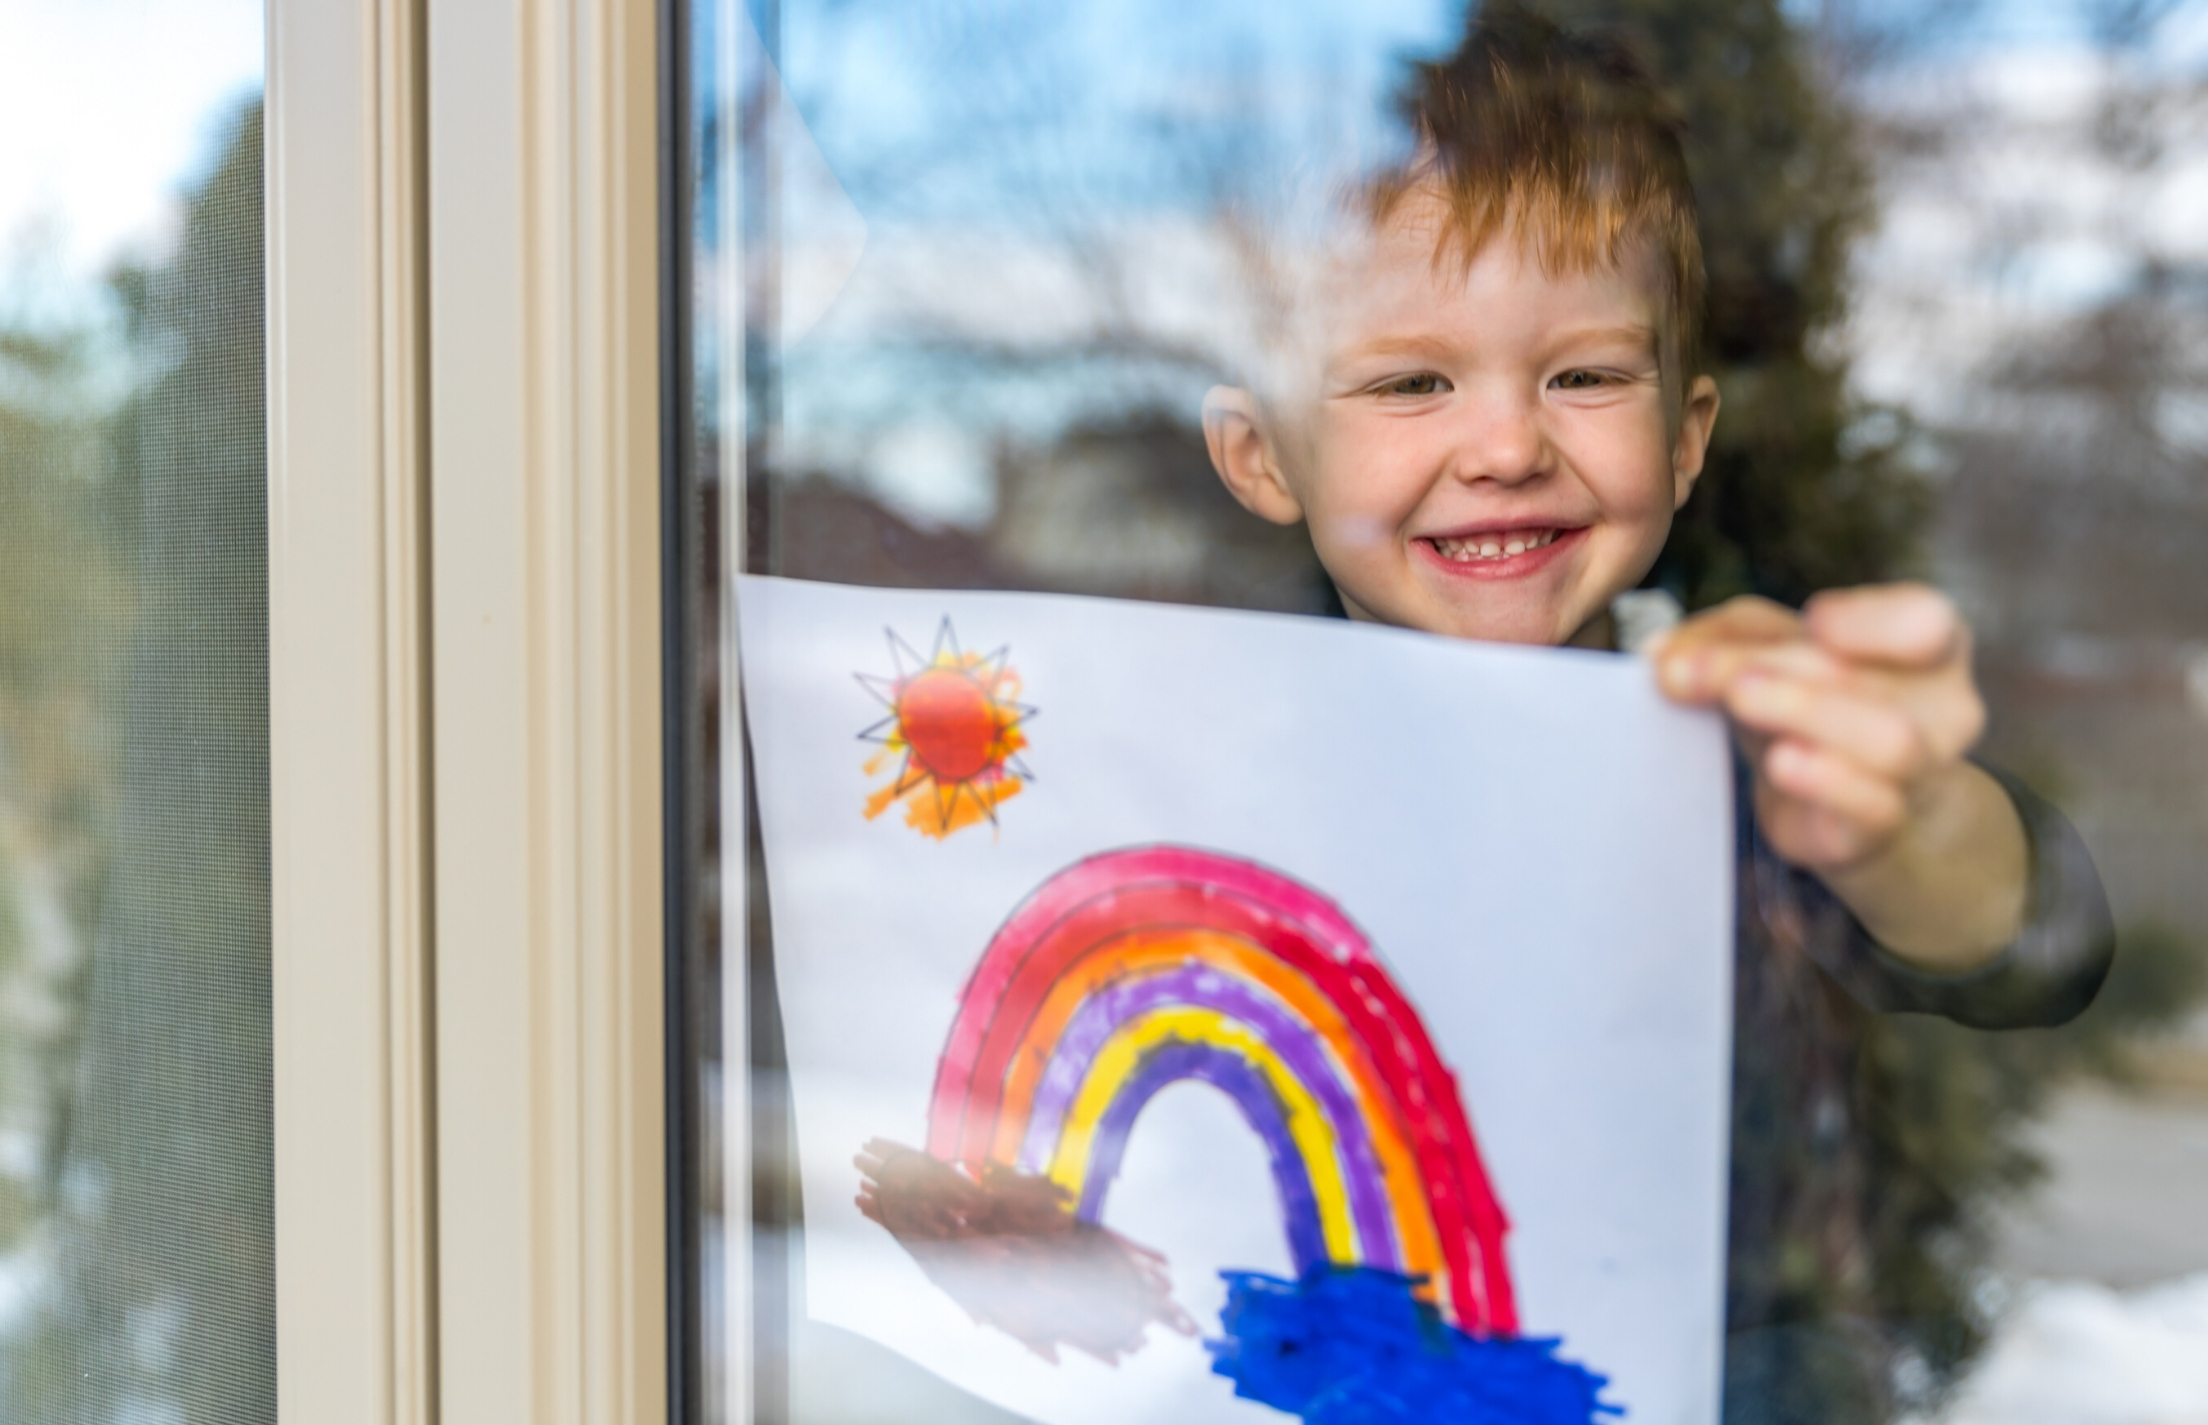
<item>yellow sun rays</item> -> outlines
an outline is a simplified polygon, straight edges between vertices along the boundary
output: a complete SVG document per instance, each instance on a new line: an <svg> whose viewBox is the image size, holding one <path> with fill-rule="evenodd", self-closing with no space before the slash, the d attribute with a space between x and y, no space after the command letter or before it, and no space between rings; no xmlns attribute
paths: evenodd
<svg viewBox="0 0 2208 1425"><path fill-rule="evenodd" d="M1016 701L1021 681L1008 664L1008 647L984 656L962 650L947 616L938 629L932 652L924 658L892 630L886 630L894 673L886 678L859 673L858 680L888 713L859 736L881 748L864 764L868 776L881 776L895 764L894 774L867 798L865 814L870 821L902 801L909 826L936 840L984 820L997 826L996 808L1034 778L1017 754L1028 745L1022 726L1037 710Z"/></svg>

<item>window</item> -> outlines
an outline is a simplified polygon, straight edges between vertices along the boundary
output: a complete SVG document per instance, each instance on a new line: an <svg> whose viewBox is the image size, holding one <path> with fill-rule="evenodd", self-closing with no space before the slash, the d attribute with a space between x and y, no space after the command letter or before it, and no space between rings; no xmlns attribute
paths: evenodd
<svg viewBox="0 0 2208 1425"><path fill-rule="evenodd" d="M1724 398L1706 471L1645 582L1696 611L1749 592L1797 605L1819 590L1912 577L1943 588L1975 631L1974 674L1991 716L1979 755L2062 807L2100 871L2121 947L2092 1008L2057 1028L1985 1031L1925 1014L1863 1014L1822 971L1765 990L1840 1007L1805 1030L1746 1017L1738 1039L1725 1420L2148 1418L2157 1392L2200 1392L2202 1281L2208 918L2194 870L2208 851L2208 618L2192 568L2205 535L2198 411L2198 172L2182 136L2208 33L2195 7L1718 5L1537 5L1571 26L1619 28L1683 120L1709 286L1703 357ZM685 670L670 687L691 732L675 779L691 802L682 972L686 1158L700 1388L731 1420L1006 1419L887 1349L807 1320L803 1231L772 931L733 672L734 572L884 588L1033 590L1325 616L1342 608L1301 530L1256 520L1219 483L1200 420L1206 393L1289 351L1299 249L1345 184L1404 150L1403 99L1464 34L1466 7L828 4L694 0L679 7L683 199L670 223L684 444L676 465Z"/></svg>

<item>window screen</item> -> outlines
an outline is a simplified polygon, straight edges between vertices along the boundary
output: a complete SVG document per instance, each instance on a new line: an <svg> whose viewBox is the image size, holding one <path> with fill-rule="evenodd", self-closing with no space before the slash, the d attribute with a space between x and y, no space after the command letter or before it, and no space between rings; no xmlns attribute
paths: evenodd
<svg viewBox="0 0 2208 1425"><path fill-rule="evenodd" d="M249 1422L275 1419L270 1073L266 543L259 5L203 0L173 7L22 3L0 12L0 107L12 136L0 166L0 1035L0 1415L21 1422Z"/></svg>

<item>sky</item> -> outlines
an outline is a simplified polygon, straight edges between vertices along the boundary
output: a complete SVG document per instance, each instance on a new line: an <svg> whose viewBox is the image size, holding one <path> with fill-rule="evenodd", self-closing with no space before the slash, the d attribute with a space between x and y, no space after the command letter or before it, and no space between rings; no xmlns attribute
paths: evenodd
<svg viewBox="0 0 2208 1425"><path fill-rule="evenodd" d="M95 278L120 256L157 253L173 234L179 192L210 163L229 120L263 82L263 21L261 0L0 0L0 263L0 271L33 260L44 270L57 259L71 278Z"/></svg>

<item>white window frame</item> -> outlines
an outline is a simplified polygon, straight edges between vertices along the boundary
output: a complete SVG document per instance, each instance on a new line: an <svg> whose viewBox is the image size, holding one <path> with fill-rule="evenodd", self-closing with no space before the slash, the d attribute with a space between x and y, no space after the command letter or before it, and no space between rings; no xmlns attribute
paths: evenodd
<svg viewBox="0 0 2208 1425"><path fill-rule="evenodd" d="M271 772L279 1412L285 1422L329 1424L664 1421L668 1402L663 1115L657 22L652 1L269 0L268 108Z"/></svg>

